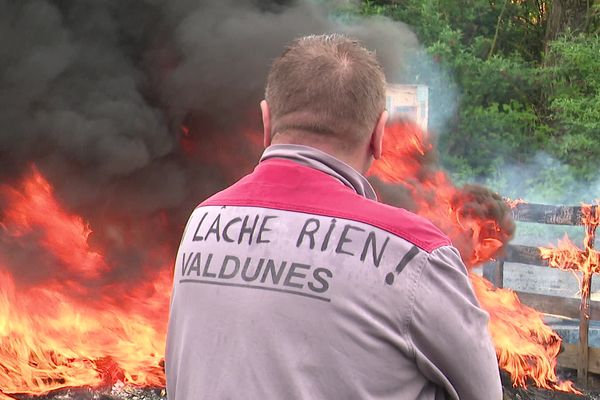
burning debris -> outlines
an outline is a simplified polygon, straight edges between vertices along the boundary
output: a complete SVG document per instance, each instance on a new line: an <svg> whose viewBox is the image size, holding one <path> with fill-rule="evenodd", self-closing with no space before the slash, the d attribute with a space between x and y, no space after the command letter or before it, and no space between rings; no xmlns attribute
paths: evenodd
<svg viewBox="0 0 600 400"><path fill-rule="evenodd" d="M600 223L600 207L586 204L582 206L581 224L585 227L584 247L581 251L567 236L555 247L540 247L541 257L548 261L550 266L559 269L576 272L580 272L584 275L580 278L576 275L580 284L581 295L589 298L591 275L600 273L600 253L594 247L595 233L597 228Z"/></svg>
<svg viewBox="0 0 600 400"><path fill-rule="evenodd" d="M541 258L548 261L549 266L574 272L581 272L581 277L575 274L579 282L581 298L580 314L578 360L578 378L580 382L587 383L589 358L588 340L589 330L591 287L592 275L600 272L600 254L594 248L595 234L600 221L600 207L584 204L581 208L581 223L585 228L584 249L580 250L566 237L559 243L558 247L548 248L540 248Z"/></svg>
<svg viewBox="0 0 600 400"><path fill-rule="evenodd" d="M79 388L58 390L42 396L26 396L20 395L14 397L18 400L167 400L165 388L141 388L125 385L123 382L119 381L110 387L102 388Z"/></svg>
<svg viewBox="0 0 600 400"><path fill-rule="evenodd" d="M135 288L115 283L98 290L88 290L96 285L101 286L106 273L111 267L103 253L89 245L91 230L79 216L68 213L59 203L49 182L34 168L19 188L0 186L0 195L6 206L1 220L0 251L0 319L2 323L0 331L0 389L5 394L25 393L35 395L61 388L83 386L97 386L121 379L135 385L162 386L165 382L160 362L163 356L170 283L169 264L148 271ZM57 270L49 271L37 267L41 263L54 265ZM32 241L40 247L31 247Z"/></svg>
<svg viewBox="0 0 600 400"><path fill-rule="evenodd" d="M381 20L343 24L328 18L328 11L310 1L258 1L252 0L119 2L104 0L89 2L64 2L60 1L16 2L0 1L0 180L0 392L12 396L18 393L37 395L62 388L101 385L119 380L138 386L164 386L162 366L173 257L188 213L200 201L250 171L260 152L252 127L259 127L258 110L268 65L288 41L303 34L334 31L352 33L374 48L394 79L404 74L402 55L406 50L419 48L414 34L402 24Z"/></svg>
<svg viewBox="0 0 600 400"><path fill-rule="evenodd" d="M2 254L0 261L4 267L0 290L2 319L4 323L1 350L0 386L5 394L41 394L61 388L110 384L120 380L139 386L164 386L162 362L171 273L168 263L147 270L143 280L135 290L125 284L102 285L104 276L112 267L99 246L92 246L92 233L81 217L69 213L60 205L50 184L34 167L20 186L0 186L0 196L5 206L2 218ZM508 216L510 210L499 197L480 187L455 188L442 171L435 168L432 145L425 133L412 123L401 122L391 125L386 140L387 151L371 172L382 181L401 186L411 209L431 219L452 237L470 268L499 253L514 231L514 225ZM507 290L495 289L481 277L470 274L481 304L491 314L490 327L501 367L511 375L513 384L523 386L530 380L538 386L557 390L574 391L569 381L560 383L555 373L556 359L562 340L542 322L541 314L520 304L515 294ZM35 258L23 262L24 257L36 257L28 243L35 242L45 258L52 259L62 274L25 269L20 274L18 265L35 265ZM161 261L165 259L160 247L155 254L155 259ZM94 297L85 297L95 285Z"/></svg>
<svg viewBox="0 0 600 400"><path fill-rule="evenodd" d="M470 185L460 189L454 186L448 176L440 169L434 148L427 133L419 128L417 124L407 121L400 121L389 126L386 130L384 151L381 159L374 163L369 173L380 179L372 182L383 196L383 201L408 209L431 220L451 238L468 266L475 266L491 258L499 252L504 244L512 238L515 227L508 208L500 196L483 187ZM387 195L397 190L403 194L401 198ZM396 185L386 188L381 182Z"/></svg>
<svg viewBox="0 0 600 400"><path fill-rule="evenodd" d="M370 172L385 182L402 186L402 193L410 193L410 203L404 206L419 214L427 217L448 235L459 250L467 267L471 268L500 254L504 245L512 238L515 226L510 215L510 207L497 195L484 188L469 185L461 189L454 186L444 172L437 168L432 144L426 133L415 124L408 122L399 122L389 127L386 131L383 158L374 164ZM510 374L514 385L523 387L530 380L540 387L556 390L577 392L570 382L560 382L555 372L558 355L562 339L543 322L541 313L522 304L511 290L495 288L482 277L472 273L470 275L477 296L482 306L490 315L490 331L496 347L500 367ZM382 191L384 195L392 190L388 187Z"/></svg>

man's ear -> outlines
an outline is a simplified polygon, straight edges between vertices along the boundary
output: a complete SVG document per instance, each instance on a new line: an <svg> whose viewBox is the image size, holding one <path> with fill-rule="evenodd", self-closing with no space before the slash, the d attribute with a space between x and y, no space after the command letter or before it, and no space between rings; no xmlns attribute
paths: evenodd
<svg viewBox="0 0 600 400"><path fill-rule="evenodd" d="M371 137L371 149L374 159L378 159L381 157L383 144L383 140L385 128L388 118L388 114L387 110L384 110L378 119Z"/></svg>
<svg viewBox="0 0 600 400"><path fill-rule="evenodd" d="M268 104L266 100L262 100L260 103L261 113L262 111L263 133L263 142L265 149L271 145L271 125L270 112Z"/></svg>

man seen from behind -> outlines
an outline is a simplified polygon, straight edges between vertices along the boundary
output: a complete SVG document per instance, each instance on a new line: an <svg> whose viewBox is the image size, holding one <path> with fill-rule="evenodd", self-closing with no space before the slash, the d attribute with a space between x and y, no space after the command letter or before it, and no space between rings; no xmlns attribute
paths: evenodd
<svg viewBox="0 0 600 400"><path fill-rule="evenodd" d="M384 72L373 54L354 39L339 35L322 35L297 38L273 64L268 75L265 99L261 104L266 149L254 172L199 205L188 220L176 261L166 354L168 400L217 399L305 399L498 400L502 397L497 361L487 328L488 315L480 308L459 255L446 236L426 220L407 211L378 203L373 189L363 175L374 160L380 157L386 120Z"/></svg>

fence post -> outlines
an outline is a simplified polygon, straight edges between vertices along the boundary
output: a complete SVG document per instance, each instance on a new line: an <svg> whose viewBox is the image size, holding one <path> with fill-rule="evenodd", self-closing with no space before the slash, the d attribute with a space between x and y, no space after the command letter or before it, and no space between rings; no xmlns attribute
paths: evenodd
<svg viewBox="0 0 600 400"><path fill-rule="evenodd" d="M580 337L578 353L578 371L577 376L579 384L587 385L588 377L589 355L588 339L589 333L590 304L592 277L592 271L589 267L583 274L581 288L582 286L580 316L579 337ZM593 253L596 231L598 224L598 206L583 212L584 216L583 220L586 231L584 242L584 254L588 262L593 257ZM585 219L589 217L587 224Z"/></svg>
<svg viewBox="0 0 600 400"><path fill-rule="evenodd" d="M589 350L589 344L588 336L589 332L590 302L592 274L588 272L585 272L582 277L582 288L580 313L579 336L578 356L577 367L577 380L580 385L587 386L588 380Z"/></svg>
<svg viewBox="0 0 600 400"><path fill-rule="evenodd" d="M483 276L488 280L494 284L497 288L502 288L503 286L504 261L500 260L488 263L484 264L483 269Z"/></svg>

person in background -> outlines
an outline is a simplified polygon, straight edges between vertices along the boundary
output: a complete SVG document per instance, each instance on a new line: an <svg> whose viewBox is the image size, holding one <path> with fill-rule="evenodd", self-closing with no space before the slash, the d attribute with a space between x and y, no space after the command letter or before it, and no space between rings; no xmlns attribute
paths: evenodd
<svg viewBox="0 0 600 400"><path fill-rule="evenodd" d="M265 150L254 172L201 203L190 216L176 259L166 352L167 393L170 400L213 399L338 399L501 400L502 394L497 361L488 330L488 316L478 304L461 258L446 236L425 219L407 211L377 202L376 194L363 175L381 152L386 121L384 72L372 52L350 37L335 34L306 36L293 41L272 65L267 79L265 100L261 102Z"/></svg>

